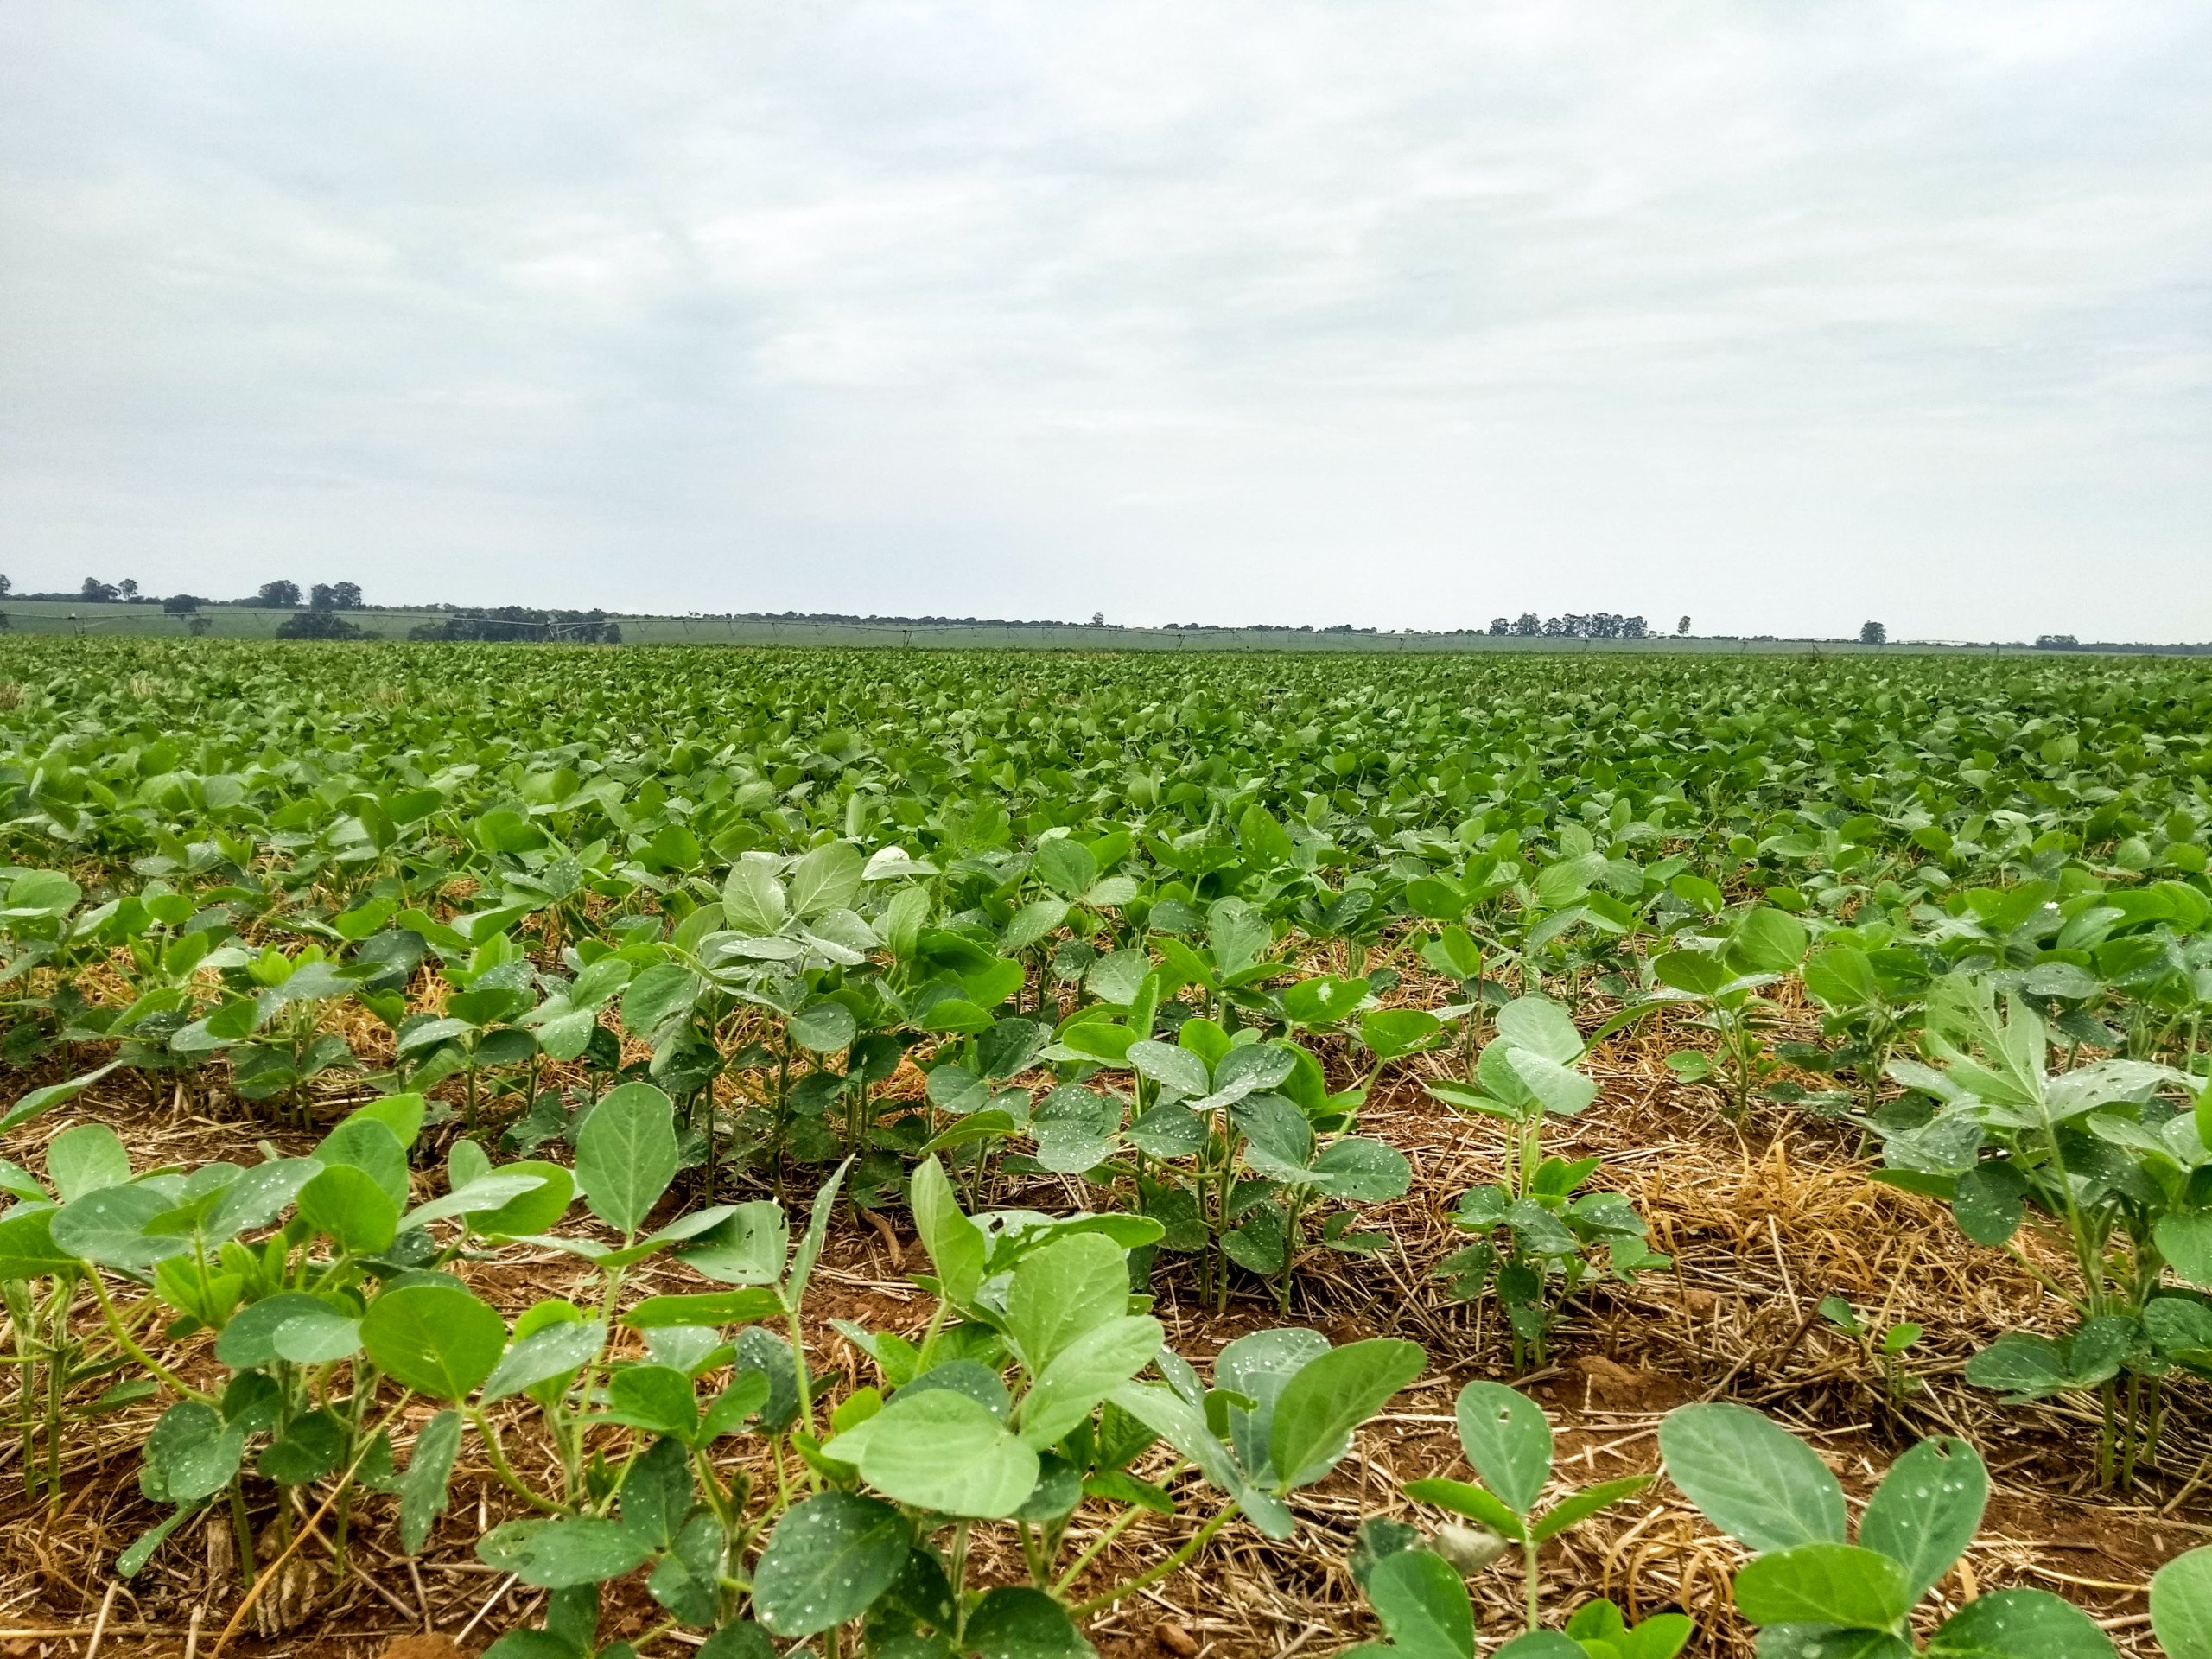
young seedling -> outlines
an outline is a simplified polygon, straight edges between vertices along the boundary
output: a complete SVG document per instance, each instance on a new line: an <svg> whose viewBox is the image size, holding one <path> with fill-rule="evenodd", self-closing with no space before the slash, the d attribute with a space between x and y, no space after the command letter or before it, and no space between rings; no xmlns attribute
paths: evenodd
<svg viewBox="0 0 2212 1659"><path fill-rule="evenodd" d="M1537 1631L1541 1613L1538 1556L1541 1546L1587 1518L1646 1489L1651 1476L1630 1476L1606 1481L1569 1494L1540 1513L1538 1505L1553 1471L1554 1440L1551 1427L1542 1409L1524 1395L1501 1384L1476 1381L1466 1385L1457 1399L1455 1413L1462 1449L1481 1478L1479 1484L1440 1478L1416 1480L1405 1485L1408 1496L1473 1519L1521 1548L1526 1630Z"/></svg>
<svg viewBox="0 0 2212 1659"><path fill-rule="evenodd" d="M1989 1491L1986 1472L1972 1446L1953 1439L1924 1440L1894 1461L1861 1514L1855 1545L1849 1537L1843 1487L1817 1454L1770 1421L1745 1407L1718 1402L1680 1408L1662 1420L1659 1437L1665 1471L1708 1521L1755 1553L1734 1577L1734 1599L1739 1613L1759 1629L1762 1653L1851 1656L1855 1659L1907 1659L1917 1653L1957 1659L1975 1656L2037 1656L2038 1659L2102 1659L2113 1652L2110 1641L2089 1617L2054 1595L2033 1588L1998 1591L1968 1601L1920 1646L1911 1626L1913 1611L1958 1560L1978 1531Z"/></svg>
<svg viewBox="0 0 2212 1659"><path fill-rule="evenodd" d="M1578 1192L1600 1165L1595 1156L1571 1163L1544 1154L1542 1132L1547 1118L1576 1116L1596 1099L1599 1086L1578 1067L1593 1044L1633 1015L1617 1016L1586 1042L1564 1007L1541 996L1519 997L1497 1014L1497 1037L1483 1048L1467 1084L1428 1084L1428 1093L1457 1109L1499 1119L1510 1126L1502 1183L1475 1186L1462 1195L1453 1224L1479 1240L1440 1263L1436 1273L1451 1280L1455 1298L1471 1300L1494 1283L1507 1311L1516 1368L1543 1360L1546 1337L1559 1304L1592 1274L1622 1278L1671 1265L1670 1258L1649 1249L1644 1221L1627 1198L1611 1192Z"/></svg>
<svg viewBox="0 0 2212 1659"><path fill-rule="evenodd" d="M1883 1377L1885 1391L1892 1403L1923 1390L1924 1383L1904 1367L1904 1357L1924 1332L1919 1323L1895 1322L1876 1332L1863 1322L1847 1299L1831 1294L1819 1303L1820 1316L1854 1338Z"/></svg>

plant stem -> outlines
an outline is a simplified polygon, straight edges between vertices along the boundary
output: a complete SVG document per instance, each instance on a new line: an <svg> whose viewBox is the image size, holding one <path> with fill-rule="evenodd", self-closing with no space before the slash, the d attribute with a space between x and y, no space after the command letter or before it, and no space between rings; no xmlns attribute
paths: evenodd
<svg viewBox="0 0 2212 1659"><path fill-rule="evenodd" d="M1239 1511L1234 1500L1215 1514L1182 1548L1136 1579L1068 1609L1071 1618L1078 1618L1096 1612L1167 1577L1193 1558L1224 1525Z"/></svg>
<svg viewBox="0 0 2212 1659"><path fill-rule="evenodd" d="M481 1407L467 1408L469 1420L476 1428L495 1476L520 1498L543 1512L556 1515L568 1514L566 1507L540 1495L522 1480L509 1463L498 1434Z"/></svg>
<svg viewBox="0 0 2212 1659"><path fill-rule="evenodd" d="M210 1405L216 1403L213 1396L194 1388L152 1357L130 1336L95 1271L86 1275L109 1330L122 1348L160 1381L184 1396Z"/></svg>

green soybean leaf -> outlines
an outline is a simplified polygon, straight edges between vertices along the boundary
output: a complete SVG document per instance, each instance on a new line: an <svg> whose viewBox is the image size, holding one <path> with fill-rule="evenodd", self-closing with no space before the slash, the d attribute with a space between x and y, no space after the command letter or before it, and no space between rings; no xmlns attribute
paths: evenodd
<svg viewBox="0 0 2212 1659"><path fill-rule="evenodd" d="M1418 1344L1377 1338L1333 1349L1307 1362L1293 1375L1276 1402L1268 1437L1270 1459L1277 1473L1277 1491L1294 1490L1322 1478L1348 1451L1353 1430L1374 1415L1389 1398L1420 1374L1427 1357Z"/></svg>
<svg viewBox="0 0 2212 1659"><path fill-rule="evenodd" d="M13 1128L73 1098L116 1069L122 1062L115 1061L74 1078L29 1091L0 1114L0 1135Z"/></svg>
<svg viewBox="0 0 2212 1659"><path fill-rule="evenodd" d="M1057 1354L1088 1331L1128 1312L1130 1274L1124 1251L1101 1234L1087 1233L1058 1238L1025 1256L1014 1271L1007 1295L1007 1330L1032 1376L1042 1371Z"/></svg>
<svg viewBox="0 0 2212 1659"><path fill-rule="evenodd" d="M1732 1404L1714 1403L1680 1408L1662 1421L1659 1437L1666 1473L1713 1525L1758 1551L1782 1550L1806 1543L1843 1543L1846 1537L1846 1510L1841 1486L1815 1452L1754 1410Z"/></svg>
<svg viewBox="0 0 2212 1659"><path fill-rule="evenodd" d="M385 1292L372 1301L362 1321L361 1337L369 1358L378 1368L409 1389L435 1399L458 1402L491 1376L505 1346L506 1332L498 1313L465 1290L448 1284L408 1284Z"/></svg>
<svg viewBox="0 0 2212 1659"><path fill-rule="evenodd" d="M2158 1248L2178 1276L2196 1287L2212 1289L2212 1210L2171 1212L2157 1221L2154 1235Z"/></svg>
<svg viewBox="0 0 2212 1659"><path fill-rule="evenodd" d="M724 884L721 901L726 920L734 931L753 937L778 934L790 913L785 892L770 861L745 857L733 866Z"/></svg>
<svg viewBox="0 0 2212 1659"><path fill-rule="evenodd" d="M50 1238L54 1246L68 1255L118 1268L142 1269L191 1249L188 1236L147 1232L147 1224L173 1207L158 1192L141 1185L97 1189L50 1213Z"/></svg>
<svg viewBox="0 0 2212 1659"><path fill-rule="evenodd" d="M1738 1571L1733 1588L1738 1610L1754 1624L1802 1623L1836 1624L1855 1629L1895 1630L1914 1603L1904 1567L1877 1551L1836 1543L1804 1543L1758 1556Z"/></svg>
<svg viewBox="0 0 2212 1659"><path fill-rule="evenodd" d="M140 1484L143 1495L156 1502L190 1503L222 1490L239 1471L247 1430L243 1426L226 1424L214 1408L194 1400L173 1404L157 1421L144 1447Z"/></svg>
<svg viewBox="0 0 2212 1659"><path fill-rule="evenodd" d="M1542 1408L1516 1390L1497 1383L1477 1382L1466 1384L1457 1399L1455 1413L1461 1445L1488 1489L1524 1519L1530 1515L1551 1474L1554 1436Z"/></svg>
<svg viewBox="0 0 2212 1659"><path fill-rule="evenodd" d="M302 1312L283 1322L274 1332L272 1344L278 1357L299 1364L322 1364L349 1357L361 1349L360 1321L327 1306Z"/></svg>
<svg viewBox="0 0 2212 1659"><path fill-rule="evenodd" d="M1950 1569L1977 1532L1990 1490L1986 1471L1974 1447L1961 1440L1931 1439L1918 1443L1894 1461L1863 1512L1859 1529L1859 1543L1891 1557L1904 1568L1910 1599L1916 1602Z"/></svg>
<svg viewBox="0 0 2212 1659"><path fill-rule="evenodd" d="M774 1318L784 1311L782 1300L773 1290L760 1286L729 1291L657 1296L645 1299L623 1315L620 1324L642 1330L681 1325L722 1325L753 1323Z"/></svg>
<svg viewBox="0 0 2212 1659"><path fill-rule="evenodd" d="M119 1554L114 1565L118 1578L128 1580L140 1571L162 1543L185 1522L200 1511L197 1503L177 1508L171 1515L142 1535Z"/></svg>
<svg viewBox="0 0 2212 1659"><path fill-rule="evenodd" d="M436 1414L420 1431L400 1491L400 1530L404 1553L411 1556L420 1553L436 1519L448 1506L448 1484L460 1446L462 1418L458 1411L448 1410Z"/></svg>
<svg viewBox="0 0 2212 1659"><path fill-rule="evenodd" d="M521 1335L505 1353L483 1384L480 1401L486 1405L575 1370L596 1357L605 1343L606 1327L596 1320L564 1319Z"/></svg>
<svg viewBox="0 0 2212 1659"><path fill-rule="evenodd" d="M1009 1430L990 1409L963 1393L946 1389L903 1391L854 1433L865 1435L856 1459L863 1480L897 1502L944 1514L979 1518L1001 1518L1021 1506L1038 1481L1038 1453ZM845 1434L830 1442L829 1455L856 1459L835 1449L850 1437Z"/></svg>
<svg viewBox="0 0 2212 1659"><path fill-rule="evenodd" d="M1424 1548L1395 1552L1377 1562L1369 1575L1366 1593L1390 1639L1391 1648L1409 1659L1470 1659L1474 1651L1474 1627L1471 1598L1459 1574L1444 1560Z"/></svg>
<svg viewBox="0 0 2212 1659"><path fill-rule="evenodd" d="M1540 1543L1557 1535L1593 1515L1649 1487L1653 1476L1630 1476L1599 1483L1569 1496L1547 1511L1532 1530L1535 1539Z"/></svg>
<svg viewBox="0 0 2212 1659"><path fill-rule="evenodd" d="M625 1236L635 1235L674 1177L679 1159L672 1103L663 1091L647 1084L630 1083L613 1089L595 1105L576 1136L575 1163L577 1181L593 1213Z"/></svg>
<svg viewBox="0 0 2212 1659"><path fill-rule="evenodd" d="M313 1155L327 1167L349 1166L368 1174L383 1188L396 1207L404 1206L408 1197L409 1176L406 1149L399 1137L384 1121L356 1113L334 1128L316 1147Z"/></svg>
<svg viewBox="0 0 2212 1659"><path fill-rule="evenodd" d="M47 1147L48 1172L58 1197L65 1203L101 1188L120 1185L130 1179L130 1156L114 1131L103 1122L79 1123L55 1136Z"/></svg>
<svg viewBox="0 0 2212 1659"><path fill-rule="evenodd" d="M915 1168L909 1185L909 1204L922 1245L929 1255L949 1300L958 1306L971 1300L982 1281L986 1257L986 1243L982 1231L962 1211L941 1164L933 1154Z"/></svg>
<svg viewBox="0 0 2212 1659"><path fill-rule="evenodd" d="M853 1493L830 1491L810 1497L785 1513L775 1528L753 1574L753 1605L760 1623L772 1634L790 1638L812 1636L866 1612L897 1576L909 1554L909 1529L904 1518L889 1504Z"/></svg>
<svg viewBox="0 0 2212 1659"><path fill-rule="evenodd" d="M487 1564L537 1587L560 1589L594 1584L625 1574L644 1562L652 1552L652 1542L616 1521L596 1516L564 1516L508 1522L494 1528L478 1541L477 1554Z"/></svg>
<svg viewBox="0 0 2212 1659"><path fill-rule="evenodd" d="M2151 1580L2150 1611L2154 1632L2171 1659L2212 1659L2212 1545L2192 1550L2164 1565Z"/></svg>
<svg viewBox="0 0 2212 1659"><path fill-rule="evenodd" d="M2114 1650L2109 1639L2088 1615L2055 1595L2031 1589L2012 1589L1989 1593L1968 1603L1931 1637L1925 1650L1930 1659L2110 1659ZM2171 1659L2190 1659L2212 1650L2212 1625L2198 1625L2196 1647L2171 1640L2162 1628L2156 1630Z"/></svg>
<svg viewBox="0 0 2212 1659"><path fill-rule="evenodd" d="M335 1312L327 1303L304 1292L281 1292L243 1307L231 1318L216 1339L216 1357L232 1370L249 1370L268 1365L279 1356L275 1343L278 1332L288 1322L299 1318L314 1318Z"/></svg>
<svg viewBox="0 0 2212 1659"><path fill-rule="evenodd" d="M539 1184L536 1187L520 1191L493 1210L470 1212L470 1231L491 1238L528 1236L545 1233L561 1219L572 1202L575 1190L574 1177L569 1168L547 1161L524 1159L499 1166L498 1174L507 1178L537 1177Z"/></svg>
<svg viewBox="0 0 2212 1659"><path fill-rule="evenodd" d="M1065 1607L1044 1591L1023 1586L997 1587L988 1592L969 1616L963 1632L963 1646L979 1659L1083 1659L1096 1650L1075 1626Z"/></svg>
<svg viewBox="0 0 2212 1659"><path fill-rule="evenodd" d="M1404 1489L1409 1497L1478 1521L1510 1540L1519 1541L1526 1536L1525 1519L1481 1485L1443 1478L1433 1478L1408 1482Z"/></svg>
<svg viewBox="0 0 2212 1659"><path fill-rule="evenodd" d="M1020 1415L1021 1438L1040 1452L1056 1444L1090 1416L1092 1409L1115 1389L1135 1376L1159 1352L1163 1335L1160 1321L1149 1316L1120 1315L1090 1329L1056 1352L1022 1400Z"/></svg>
<svg viewBox="0 0 2212 1659"><path fill-rule="evenodd" d="M416 1207L400 1218L399 1231L405 1232L455 1216L497 1213L512 1200L545 1185L545 1177L531 1173L506 1170L476 1177L442 1197Z"/></svg>
<svg viewBox="0 0 2212 1659"><path fill-rule="evenodd" d="M1982 1161L1958 1176L1952 1197L1955 1217L1961 1230L1974 1242L1993 1248L2004 1244L2016 1233L2024 1217L2024 1180L2007 1165Z"/></svg>
<svg viewBox="0 0 2212 1659"><path fill-rule="evenodd" d="M1360 1021L1360 1042L1380 1061L1388 1061L1415 1052L1429 1046L1444 1027L1435 1015L1421 1009L1394 1008L1370 1011Z"/></svg>
<svg viewBox="0 0 2212 1659"><path fill-rule="evenodd" d="M1210 1090L1210 1072L1204 1059L1185 1047L1144 1038L1128 1045L1128 1063L1135 1071L1180 1096L1195 1098L1205 1096Z"/></svg>
<svg viewBox="0 0 2212 1659"><path fill-rule="evenodd" d="M662 1364L628 1364L613 1372L608 1381L605 1420L689 1442L697 1429L698 1412L692 1381L683 1371Z"/></svg>
<svg viewBox="0 0 2212 1659"><path fill-rule="evenodd" d="M810 919L850 905L861 889L866 862L858 849L847 842L833 842L815 849L800 858L789 874L789 895L791 912L802 918Z"/></svg>
<svg viewBox="0 0 2212 1659"><path fill-rule="evenodd" d="M1616 1643L1586 1643L1555 1631L1538 1630L1523 1633L1497 1650L1492 1659L1614 1659L1618 1650Z"/></svg>
<svg viewBox="0 0 2212 1659"><path fill-rule="evenodd" d="M325 1168L301 1187L296 1202L300 1218L353 1255L374 1255L390 1247L397 1233L400 1209L383 1185L371 1174L352 1165L334 1164Z"/></svg>

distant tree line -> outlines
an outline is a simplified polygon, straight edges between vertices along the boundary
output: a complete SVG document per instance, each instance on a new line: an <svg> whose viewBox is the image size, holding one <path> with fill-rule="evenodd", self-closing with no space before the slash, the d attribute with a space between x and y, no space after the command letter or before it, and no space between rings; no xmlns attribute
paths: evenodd
<svg viewBox="0 0 2212 1659"><path fill-rule="evenodd" d="M1613 613L1568 614L1541 618L1533 612L1524 612L1516 619L1494 618L1487 631L1491 636L1643 639L1652 637L1645 618L1640 615L1625 616ZM1687 632L1688 620L1685 617L1683 632Z"/></svg>
<svg viewBox="0 0 2212 1659"><path fill-rule="evenodd" d="M620 627L602 611L547 610L511 606L487 609L457 611L439 621L420 623L409 631L410 639L454 642L549 642L589 644L620 644Z"/></svg>

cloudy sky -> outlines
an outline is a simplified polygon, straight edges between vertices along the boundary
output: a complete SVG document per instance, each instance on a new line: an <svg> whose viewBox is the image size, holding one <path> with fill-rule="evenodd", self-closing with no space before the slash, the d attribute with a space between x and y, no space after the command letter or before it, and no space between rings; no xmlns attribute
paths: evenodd
<svg viewBox="0 0 2212 1659"><path fill-rule="evenodd" d="M135 575L149 590L238 594L273 575L360 581L372 601L523 601L680 611L754 609L1452 626L1524 609L1693 613L1700 632L1848 632L1869 615L1911 637L2212 639L2212 13L2200 0L1933 0L1933 3L710 3L706 0L154 4L14 0L0 13L0 563L22 591Z"/></svg>

